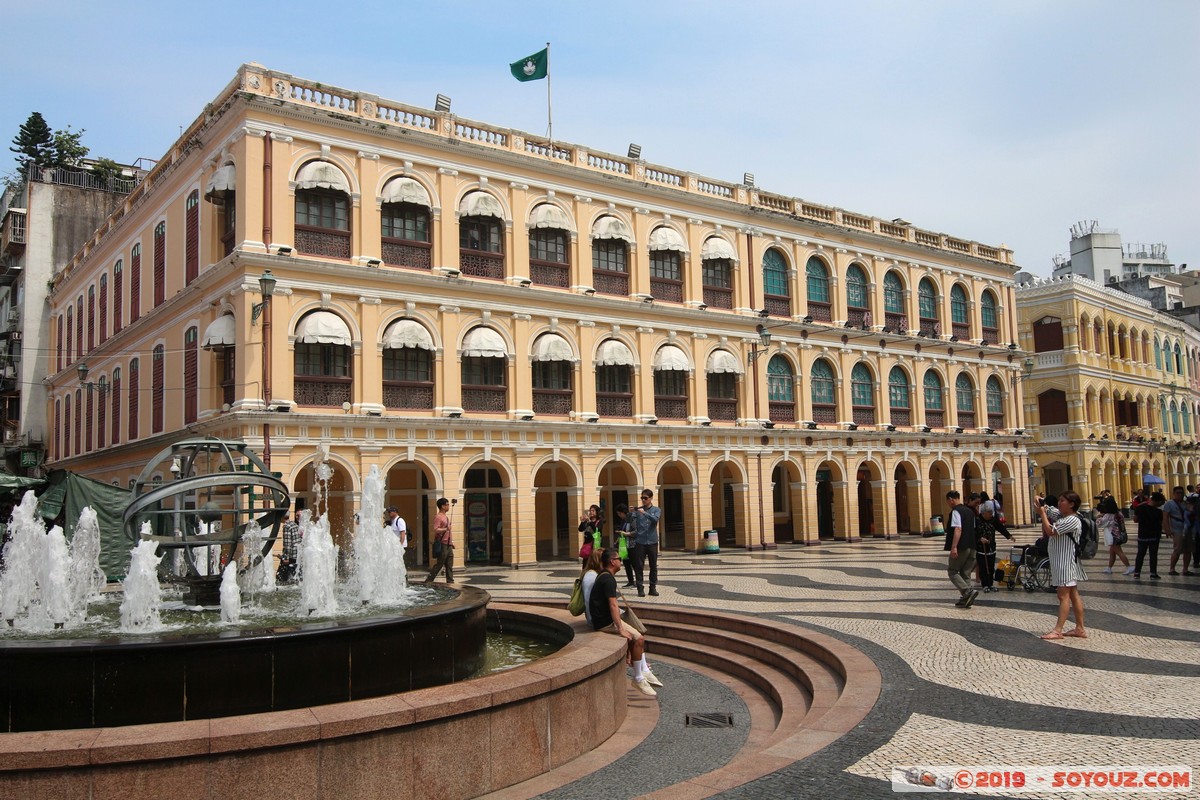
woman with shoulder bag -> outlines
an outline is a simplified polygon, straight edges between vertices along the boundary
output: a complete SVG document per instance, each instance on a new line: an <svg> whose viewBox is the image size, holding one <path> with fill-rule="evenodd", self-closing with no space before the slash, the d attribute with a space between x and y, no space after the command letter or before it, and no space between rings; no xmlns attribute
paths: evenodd
<svg viewBox="0 0 1200 800"><path fill-rule="evenodd" d="M598 550L602 548L600 540L602 523L599 506L592 504L581 518L578 530L583 536L583 543L578 554L586 570L588 559L594 550Z"/></svg>
<svg viewBox="0 0 1200 800"><path fill-rule="evenodd" d="M1100 516L1097 519L1097 529L1104 532L1104 540L1109 552L1109 559L1108 566L1104 571L1107 575L1112 573L1115 562L1119 558L1126 568L1125 574L1132 574L1134 570L1122 548L1127 538L1124 528L1124 521L1114 499L1108 494L1098 498L1099 502L1096 509Z"/></svg>

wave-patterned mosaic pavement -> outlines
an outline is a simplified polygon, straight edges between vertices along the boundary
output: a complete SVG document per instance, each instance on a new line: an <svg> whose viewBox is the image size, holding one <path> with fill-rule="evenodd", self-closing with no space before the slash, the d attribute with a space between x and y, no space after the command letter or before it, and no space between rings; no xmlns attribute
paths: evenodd
<svg viewBox="0 0 1200 800"><path fill-rule="evenodd" d="M1037 637L1054 626L1055 595L1006 590L980 595L972 609L955 608L957 594L947 578L941 540L910 537L897 540L782 547L766 553L666 554L660 559L660 596L635 602L673 604L748 614L811 628L845 641L870 656L883 674L883 690L878 702L863 722L833 745L786 768L717 795L728 798L882 798L892 796L892 767L940 765L1061 765L1126 766L1183 764L1200 767L1200 577L1167 576L1159 582L1100 572L1104 564L1093 559L1083 589L1089 639L1042 641ZM561 562L520 569L471 568L464 581L485 588L498 599L565 599L578 569L574 563ZM622 766L604 796L636 797L664 786L662 775L672 767L645 751ZM666 686L658 726L667 725L678 700ZM1087 797L1047 791L1015 792L999 796L1018 798ZM696 693L705 691L705 681L687 680L684 706L697 704ZM569 784L543 797L578 797ZM1152 798L1189 795L1143 792L1124 796ZM705 762L706 754L692 752L689 760ZM638 747L654 748L653 737ZM1196 779L1190 796L1200 796Z"/></svg>

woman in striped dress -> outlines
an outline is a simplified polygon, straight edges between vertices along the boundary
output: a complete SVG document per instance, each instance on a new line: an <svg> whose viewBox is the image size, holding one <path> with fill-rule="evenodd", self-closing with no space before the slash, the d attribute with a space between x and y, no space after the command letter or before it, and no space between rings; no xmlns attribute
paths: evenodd
<svg viewBox="0 0 1200 800"><path fill-rule="evenodd" d="M1061 515L1057 522L1051 523L1042 497L1038 496L1038 508L1044 534L1049 537L1048 550L1052 583L1056 588L1059 604L1057 623L1052 631L1040 637L1047 640L1062 639L1066 637L1087 638L1084 622L1084 609L1078 589L1078 582L1086 580L1086 574L1075 556L1076 545L1082 534L1082 526L1077 513L1082 500L1077 493L1069 491L1058 496L1058 510ZM1069 613L1073 610L1075 618L1075 626L1072 630L1063 632Z"/></svg>

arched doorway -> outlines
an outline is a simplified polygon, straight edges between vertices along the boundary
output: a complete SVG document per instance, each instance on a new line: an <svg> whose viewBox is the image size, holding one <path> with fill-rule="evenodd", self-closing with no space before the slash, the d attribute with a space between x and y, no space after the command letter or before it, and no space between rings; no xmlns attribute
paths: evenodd
<svg viewBox="0 0 1200 800"><path fill-rule="evenodd" d="M621 461L610 461L602 466L600 472L598 504L602 507L602 514L606 520L606 533L611 534L612 527L617 518L616 509L623 504L628 509L637 505L633 500L637 497L641 488L635 468L629 463Z"/></svg>
<svg viewBox="0 0 1200 800"><path fill-rule="evenodd" d="M724 460L715 464L710 473L710 485L712 486L710 516L714 529L718 531L718 540L721 547L733 547L737 545L738 532L745 529L745 524L739 524L739 516L744 523L744 508L739 515L738 495L745 496L745 476L740 473L737 463L729 460Z"/></svg>
<svg viewBox="0 0 1200 800"><path fill-rule="evenodd" d="M827 461L821 463L815 474L816 486L816 505L818 538L822 540L833 540L836 536L837 525L841 524L839 509L838 488L844 489L845 485L841 470L836 463Z"/></svg>
<svg viewBox="0 0 1200 800"><path fill-rule="evenodd" d="M979 465L972 461L967 461L963 466L961 472L961 478L962 482L960 491L964 502L969 495L974 492L979 492L985 489L982 478L982 473Z"/></svg>
<svg viewBox="0 0 1200 800"><path fill-rule="evenodd" d="M540 466L534 477L536 515L536 557L538 561L559 558L575 558L582 543L578 529L578 520L584 509L593 502L573 491L578 485L575 471L564 461L550 461Z"/></svg>
<svg viewBox="0 0 1200 800"><path fill-rule="evenodd" d="M802 485L800 471L796 464L789 461L783 461L775 466L772 471L773 491L774 533L776 542L794 543L796 539L796 530L802 530Z"/></svg>
<svg viewBox="0 0 1200 800"><path fill-rule="evenodd" d="M665 463L660 469L658 475L658 485L660 489L655 499L662 512L659 525L660 549L682 549L686 548L685 533L688 525L690 501L694 500L695 480L686 464L679 461Z"/></svg>
<svg viewBox="0 0 1200 800"><path fill-rule="evenodd" d="M328 514L330 534L339 551L338 562L339 573L345 575L354 535L354 517L356 510L356 492L354 479L348 467L333 458L323 462L314 459L297 470L293 491L296 502L296 511L309 510L315 516ZM317 466L327 464L330 469L330 478L324 482L319 481L316 476Z"/></svg>
<svg viewBox="0 0 1200 800"><path fill-rule="evenodd" d="M903 462L896 466L894 473L894 511L898 533L914 533L912 523L913 514L910 508L910 483L915 480L915 472L911 464Z"/></svg>
<svg viewBox="0 0 1200 800"><path fill-rule="evenodd" d="M858 525L857 535L861 539L873 538L878 533L885 533L882 520L876 520L876 490L880 488L880 476L876 465L870 462L862 462L856 470Z"/></svg>
<svg viewBox="0 0 1200 800"><path fill-rule="evenodd" d="M437 499L432 492L433 477L424 465L418 462L401 462L392 466L387 472L386 479L385 507L395 505L407 528L408 547L404 556L408 567L430 563L431 527Z"/></svg>
<svg viewBox="0 0 1200 800"><path fill-rule="evenodd" d="M948 518L948 508L945 495L953 488L949 467L945 462L940 460L933 463L929 469L929 502L930 514L938 516L944 523Z"/></svg>
<svg viewBox="0 0 1200 800"><path fill-rule="evenodd" d="M490 559L490 551L495 545L495 541L504 542L504 497L507 486L498 464L491 462L476 462L464 473L463 492L462 530L465 541L465 552L461 555L464 563L487 563ZM542 510L540 504L536 507L540 518Z"/></svg>

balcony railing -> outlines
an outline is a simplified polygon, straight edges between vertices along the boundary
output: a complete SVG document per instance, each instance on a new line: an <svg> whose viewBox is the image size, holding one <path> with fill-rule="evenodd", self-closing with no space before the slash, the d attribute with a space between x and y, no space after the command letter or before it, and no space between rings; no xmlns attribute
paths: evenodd
<svg viewBox="0 0 1200 800"><path fill-rule="evenodd" d="M385 382L383 386L383 397L384 405L390 409L426 410L434 408L434 388L432 384L417 385L413 384L396 382Z"/></svg>
<svg viewBox="0 0 1200 800"><path fill-rule="evenodd" d="M352 385L350 379L308 379L296 378L294 382L294 390L296 403L303 406L340 407L344 404L351 401Z"/></svg>
<svg viewBox="0 0 1200 800"><path fill-rule="evenodd" d="M567 390L533 389L533 410L538 415L563 416L567 415L572 411L573 403L573 391Z"/></svg>
<svg viewBox="0 0 1200 800"><path fill-rule="evenodd" d="M462 386L462 401L464 410L486 412L504 412L507 408L507 387L481 386Z"/></svg>
<svg viewBox="0 0 1200 800"><path fill-rule="evenodd" d="M628 419L632 417L633 408L632 394L597 392L597 411L600 416L609 419Z"/></svg>
<svg viewBox="0 0 1200 800"><path fill-rule="evenodd" d="M796 422L796 404L793 402L773 401L768 404L768 411L769 419L774 422L788 423L792 423Z"/></svg>
<svg viewBox="0 0 1200 800"><path fill-rule="evenodd" d="M3 224L0 228L0 241L7 252L15 248L22 247L26 244L26 213L24 209L9 209L4 216Z"/></svg>
<svg viewBox="0 0 1200 800"><path fill-rule="evenodd" d="M349 259L351 246L350 232L346 232L317 229L306 226L296 225L295 230L295 245L299 252L307 254L340 259Z"/></svg>
<svg viewBox="0 0 1200 800"><path fill-rule="evenodd" d="M711 420L718 421L733 421L737 419L737 400L728 398L713 398L709 397L707 402L708 406L708 415Z"/></svg>
<svg viewBox="0 0 1200 800"><path fill-rule="evenodd" d="M655 397L655 415L661 419L685 419L687 416L687 398L680 398Z"/></svg>
<svg viewBox="0 0 1200 800"><path fill-rule="evenodd" d="M388 239L384 238L382 242L382 254L383 260L388 266L406 267L427 270L431 270L431 244L427 243Z"/></svg>
<svg viewBox="0 0 1200 800"><path fill-rule="evenodd" d="M465 250L460 250L460 268L462 273L469 276L502 280L504 276L505 266L503 254L497 254Z"/></svg>

